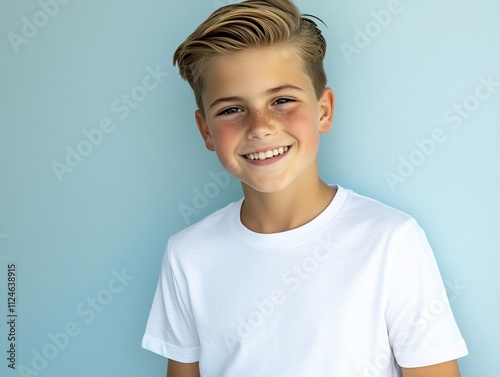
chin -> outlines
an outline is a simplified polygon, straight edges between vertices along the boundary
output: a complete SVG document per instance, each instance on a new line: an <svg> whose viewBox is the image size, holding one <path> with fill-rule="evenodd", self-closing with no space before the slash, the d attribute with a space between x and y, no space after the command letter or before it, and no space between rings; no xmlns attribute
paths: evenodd
<svg viewBox="0 0 500 377"><path fill-rule="evenodd" d="M249 189L260 193L277 193L282 191L289 187L292 184L289 182L285 182L281 181L283 182L263 182L259 183L251 182L243 182L241 183Z"/></svg>

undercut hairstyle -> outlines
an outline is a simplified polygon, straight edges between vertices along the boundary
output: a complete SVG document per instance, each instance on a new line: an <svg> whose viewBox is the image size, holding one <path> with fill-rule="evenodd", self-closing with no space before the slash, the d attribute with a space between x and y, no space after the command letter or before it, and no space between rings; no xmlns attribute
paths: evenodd
<svg viewBox="0 0 500 377"><path fill-rule="evenodd" d="M278 45L284 48L286 52L291 52L301 63L305 72L311 79L317 98L320 98L326 86L326 75L323 64L326 51L326 42L318 26L311 18L320 19L310 15L302 15L297 7L289 0L247 0L242 2L221 7L214 12L178 47L173 56L173 63L178 66L181 77L188 82L193 90L198 108L204 113L202 99L202 95L204 88L204 75L213 58L235 54L254 47L264 47Z"/></svg>

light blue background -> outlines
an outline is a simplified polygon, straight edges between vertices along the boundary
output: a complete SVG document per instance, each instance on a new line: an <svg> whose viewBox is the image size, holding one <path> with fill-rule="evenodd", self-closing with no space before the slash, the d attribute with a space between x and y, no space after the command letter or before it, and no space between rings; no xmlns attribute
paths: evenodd
<svg viewBox="0 0 500 377"><path fill-rule="evenodd" d="M17 364L32 368L33 350L40 352L51 342L50 334L59 334L69 322L80 330L36 376L164 376L165 360L139 348L158 275L161 256L169 236L188 225L178 205L193 206L194 189L203 191L212 180L208 173L222 170L214 155L205 150L193 121L194 101L188 85L180 79L170 60L175 48L212 10L228 1L72 1L60 6L55 15L16 51L8 39L9 33L22 34L23 16L30 20L41 10L39 2L0 2L0 254L0 348L4 356L7 349L6 313L7 263L17 263ZM402 0L390 23L348 60L342 50L342 43L354 44L356 28L365 29L375 19L371 12L386 9L391 1L358 1L296 0L302 11L320 16L330 27L322 29L329 43L326 65L330 84L338 97L333 130L321 139L320 170L323 179L368 195L412 214L425 229L432 244L444 279L466 287L451 304L471 355L459 361L463 376L498 377L500 289L500 86L455 130L443 118L445 112L474 93L481 77L500 82L500 3L495 0L459 1ZM71 173L64 173L60 183L52 167L54 161L65 163L66 145L75 148L84 138L82 131L97 128L102 118L111 118L114 128ZM442 128L447 137L404 182L391 188L384 176L388 170L396 174L400 155L407 159L416 148L415 140L428 139L435 129ZM137 87L148 73L147 67L169 73L126 118L111 109L111 103ZM234 180L187 220L194 222L242 195L238 183ZM86 298L98 296L108 304L90 314ZM1 376L30 375L11 371L3 355L0 364ZM114 279L113 272L127 274L125 284Z"/></svg>

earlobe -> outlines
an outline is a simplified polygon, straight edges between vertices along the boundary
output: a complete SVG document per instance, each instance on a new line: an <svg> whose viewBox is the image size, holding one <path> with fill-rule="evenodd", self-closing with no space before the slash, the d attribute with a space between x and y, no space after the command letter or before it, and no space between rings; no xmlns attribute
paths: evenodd
<svg viewBox="0 0 500 377"><path fill-rule="evenodd" d="M203 114L202 113L198 108L195 112L195 119L200 133L204 141L206 148L211 151L215 151L215 150L212 138L209 130L208 125Z"/></svg>
<svg viewBox="0 0 500 377"><path fill-rule="evenodd" d="M330 88L325 88L322 96L319 101L320 121L319 133L325 133L329 131L331 127L333 119L334 110L335 104L335 96L333 90Z"/></svg>

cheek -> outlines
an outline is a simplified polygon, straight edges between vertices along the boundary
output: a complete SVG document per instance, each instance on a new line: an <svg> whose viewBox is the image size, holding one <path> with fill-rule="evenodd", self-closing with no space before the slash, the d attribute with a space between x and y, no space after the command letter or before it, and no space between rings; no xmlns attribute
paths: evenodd
<svg viewBox="0 0 500 377"><path fill-rule="evenodd" d="M228 126L226 127L214 127L211 132L214 143L216 149L226 150L229 146L230 148L234 142L235 138L235 133L233 127Z"/></svg>
<svg viewBox="0 0 500 377"><path fill-rule="evenodd" d="M306 149L312 151L316 151L319 144L319 125L310 109L307 111L302 111L298 110L289 112L284 116L283 121L286 126L288 132L293 136L299 140L299 145L302 149Z"/></svg>
<svg viewBox="0 0 500 377"><path fill-rule="evenodd" d="M225 164L225 162L231 159L237 146L239 132L236 127L232 127L228 125L222 127L214 127L211 133L216 153L221 163Z"/></svg>

